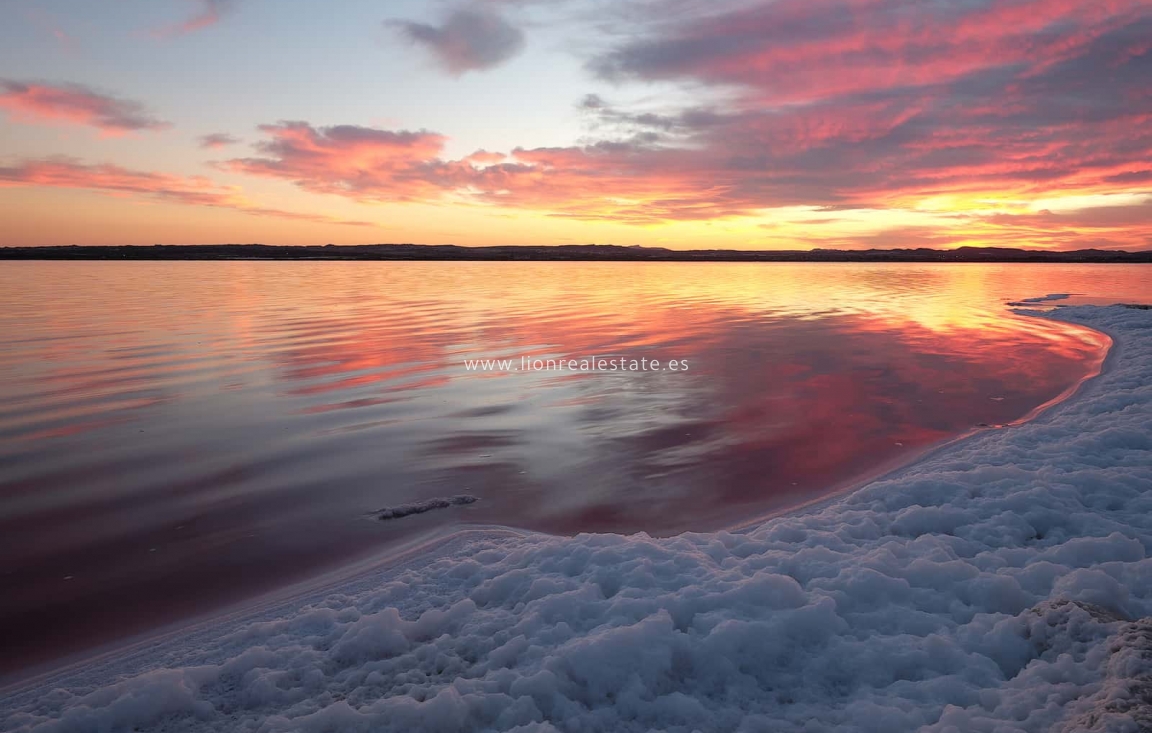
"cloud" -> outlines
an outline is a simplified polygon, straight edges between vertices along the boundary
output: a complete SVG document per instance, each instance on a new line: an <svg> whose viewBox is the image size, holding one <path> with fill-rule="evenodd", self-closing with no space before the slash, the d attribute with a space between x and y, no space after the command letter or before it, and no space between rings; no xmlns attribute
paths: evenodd
<svg viewBox="0 0 1152 733"><path fill-rule="evenodd" d="M442 24L438 25L399 20L387 21L387 25L397 28L410 40L426 47L447 72L455 75L492 68L514 57L524 48L525 40L523 31L510 23L495 11L478 7L456 9L447 15Z"/></svg>
<svg viewBox="0 0 1152 733"><path fill-rule="evenodd" d="M190 34L217 24L223 16L230 12L238 5L240 0L193 0L198 7L197 11L190 17L183 21L162 27L154 30L152 35L162 38L176 37Z"/></svg>
<svg viewBox="0 0 1152 733"><path fill-rule="evenodd" d="M1136 0L1097 4L1080 2L922 3L909 0L781 0L732 9L682 23L664 21L592 59L589 65L601 77L618 81L675 82L724 93L728 99L705 124L667 115L649 117L650 127L687 135L693 144L710 150L726 169L744 169L743 189L772 195L764 183L791 185L814 204L901 205L946 194L1034 196L1043 191L1100 192L1149 183L1147 160L1152 152L1152 103L1144 81L1152 71L1152 6ZM621 113L594 96L583 105L603 122L636 125L646 120Z"/></svg>
<svg viewBox="0 0 1152 733"><path fill-rule="evenodd" d="M21 122L34 123L45 121L85 125L98 128L105 134L116 135L138 131L168 129L171 125L155 117L140 103L106 95L79 84L56 85L0 79L0 108L7 110L14 119Z"/></svg>
<svg viewBox="0 0 1152 733"><path fill-rule="evenodd" d="M440 156L447 138L429 131L391 131L347 125L318 128L300 120L259 127L270 138L257 144L261 156L226 160L217 166L229 172L287 180L310 192L339 195L361 201L434 201L453 196L458 202L544 209L557 215L589 220L603 218L648 223L664 219L713 217L740 213L742 205L718 193L715 182L703 180L709 173L697 152L649 149L629 143L602 143L580 148L515 149L505 156L481 150L460 160L445 160Z"/></svg>
<svg viewBox="0 0 1152 733"><path fill-rule="evenodd" d="M45 11L35 6L29 6L24 10L24 15L28 22L44 34L52 37L66 53L74 53L78 50L79 46L75 38L62 28L61 18L54 14Z"/></svg>
<svg viewBox="0 0 1152 733"><path fill-rule="evenodd" d="M1092 4L1071 0L935 3L901 0L779 0L769 3L727 5L683 18L651 8L651 21L598 55L589 65L602 76L624 82L678 84L692 93L692 105L675 106L670 95L649 96L643 105L618 105L599 95L587 95L576 105L591 134L583 144L444 159L444 137L433 132L393 132L349 125L317 129L304 121L267 126L259 157L226 161L229 170L285 179L307 190L362 200L455 202L536 210L558 217L637 224L774 216L787 207L894 212L887 227L870 226L857 241L965 244L1143 246L1148 236L1144 208L1009 223L996 215L1034 215L1030 201L1152 191L1152 101L1146 83L1152 72L1152 5L1134 0ZM936 218L932 226L906 225L920 214ZM1103 216L1130 224L1104 227L1092 223ZM850 247L844 230L825 236Z"/></svg>
<svg viewBox="0 0 1152 733"><path fill-rule="evenodd" d="M1111 248L1140 249L1152 240L1152 197L1143 202L1124 205L1107 204L1057 212L1047 210L1019 213L1000 213L977 218L973 224L986 231L989 238L1000 241L1023 242L1048 249Z"/></svg>
<svg viewBox="0 0 1152 733"><path fill-rule="evenodd" d="M759 100L777 102L806 101L875 90L946 84L990 67L1037 71L1078 55L1103 35L1147 17L1147 3L1142 0L1118 0L1104 4L1070 0L1008 0L1004 2L923 3L918 0L781 0L722 8L711 16L678 23L660 15L652 33L633 35L627 42L592 59L588 67L605 79L673 80L693 79L710 84L730 84L756 90Z"/></svg>
<svg viewBox="0 0 1152 733"><path fill-rule="evenodd" d="M221 170L288 181L302 189L362 201L419 201L527 209L558 217L639 225L745 217L791 221L782 209L797 208L933 214L945 231L894 216L890 226L865 229L857 242L1014 243L1069 247L1091 242L1120 247L1148 241L1146 207L1091 208L1042 216L1031 202L1059 198L1152 192L1152 104L1146 81L1152 74L1152 6L1145 0L1009 0L924 3L920 0L774 0L770 2L680 0L630 3L626 9L596 4L604 23L627 16L629 23L606 34L587 66L601 79L629 85L660 85L638 104L614 104L610 91L587 95L576 104L588 134L573 146L476 152L455 160L444 157L446 138L437 132L373 129L352 124L320 127L301 121L264 125L254 154L217 163ZM401 34L429 50L450 74L491 68L522 50L525 34L505 17L510 5L477 1L451 10L437 23L388 21ZM0 104L18 118L54 119L96 126L109 134L164 127L138 104L98 94L84 87L2 82ZM200 11L174 34L213 24L237 3L200 1ZM220 149L237 140L220 132L200 139L203 148ZM816 235L841 243L841 233Z"/></svg>
<svg viewBox="0 0 1152 733"><path fill-rule="evenodd" d="M502 153L487 151L482 149L474 152L462 159L469 163L484 166L505 161L508 156Z"/></svg>
<svg viewBox="0 0 1152 733"><path fill-rule="evenodd" d="M206 149L219 149L231 145L237 144L242 141L238 138L226 133L212 133L199 137L200 147Z"/></svg>
<svg viewBox="0 0 1152 733"><path fill-rule="evenodd" d="M238 187L220 185L202 176L180 176L162 173L136 171L109 164L85 164L72 158L57 157L53 158L25 160L11 166L0 166L0 187L42 187L92 190L119 196L139 196L164 202L232 209L255 215L298 220L352 225L371 226L369 222L350 221L319 215L263 207L248 201Z"/></svg>
<svg viewBox="0 0 1152 733"><path fill-rule="evenodd" d="M392 131L346 125L319 128L300 121L261 126L268 138L257 145L260 156L223 161L216 166L229 172L287 180L310 192L336 195L359 201L398 202L451 200L455 203L529 209L571 219L644 225L672 221L702 221L742 216L761 216L767 211L785 223L812 225L811 214L778 213L783 207L800 207L811 213L814 201L847 201L824 204L825 210L863 210L866 218L856 220L866 233L853 235L842 230L806 234L793 227L790 241L811 246L941 246L970 244L1039 245L1066 248L1085 246L1142 247L1152 227L1152 208L1120 205L1108 198L1074 212L1037 219L1035 212L918 214L933 223L876 230L873 219L883 218L883 208L850 201L856 197L865 202L875 196L868 177L831 163L817 170L758 168L738 159L718 157L719 143L711 140L736 135L750 125L748 119L702 116L699 125L711 131L700 148L667 147L636 142L601 142L580 147L516 149L505 155L482 150L455 161L441 157L446 138L428 131ZM861 186L861 193L835 190L836 170L845 170L849 186ZM690 127L696 113L676 116L673 128Z"/></svg>
<svg viewBox="0 0 1152 733"><path fill-rule="evenodd" d="M255 145L260 156L227 160L218 166L228 171L288 180L309 191L342 195L350 198L403 201L437 197L443 188L435 182L432 169L445 142L443 135L425 131L389 131L350 125L316 128L302 121L288 121L259 127L270 138Z"/></svg>

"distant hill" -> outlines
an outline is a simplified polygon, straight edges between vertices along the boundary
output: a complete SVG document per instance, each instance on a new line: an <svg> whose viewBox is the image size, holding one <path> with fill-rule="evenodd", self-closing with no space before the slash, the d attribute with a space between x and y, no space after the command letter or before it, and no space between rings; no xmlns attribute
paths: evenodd
<svg viewBox="0 0 1152 733"><path fill-rule="evenodd" d="M390 244L293 246L252 244L215 244L211 245L74 246L0 248L0 259L11 260L384 260L551 261L830 262L852 262L1131 263L1152 262L1152 251L1133 252L1095 249L1068 251L1051 251L990 247L963 247L956 249L893 249L845 250L822 249L781 251L763 250L677 250L650 247L588 244L584 245L467 247L455 245Z"/></svg>

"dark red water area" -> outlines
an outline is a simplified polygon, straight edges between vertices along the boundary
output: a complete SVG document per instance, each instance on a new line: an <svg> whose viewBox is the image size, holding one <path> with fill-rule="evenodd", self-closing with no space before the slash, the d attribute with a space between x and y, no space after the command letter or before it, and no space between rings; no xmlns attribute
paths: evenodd
<svg viewBox="0 0 1152 733"><path fill-rule="evenodd" d="M1105 271L1100 267L734 265L521 263L10 263L0 274L0 581L0 674L19 674L38 664L233 603L375 553L397 542L451 523L497 524L556 533L613 532L664 534L715 529L812 501L978 427L1009 424L1062 395L1100 367L1109 340L1090 330L1010 314L1003 301L1029 295L1086 291ZM372 518L375 509L459 494L479 501L384 522ZM1110 291L1152 292L1147 267L1109 270ZM595 360L659 361L658 368L589 371L579 364ZM575 361L576 369L525 370L535 359ZM509 360L491 369L469 368L472 360Z"/></svg>

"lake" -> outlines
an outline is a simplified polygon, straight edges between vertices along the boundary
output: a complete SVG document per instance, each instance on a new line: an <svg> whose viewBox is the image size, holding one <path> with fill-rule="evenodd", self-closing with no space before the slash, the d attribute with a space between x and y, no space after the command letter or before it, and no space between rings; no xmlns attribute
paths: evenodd
<svg viewBox="0 0 1152 733"><path fill-rule="evenodd" d="M2 674L242 600L379 552L390 545L451 524L498 525L556 533L641 531L661 535L733 526L832 495L974 430L1010 425L1060 397L1098 370L1110 340L1080 327L1012 315L1005 301L1056 292L1139 302L1152 292L1152 266L1126 265L270 262L4 262L0 270L0 635ZM378 511L456 495L475 497L475 502L381 522Z"/></svg>

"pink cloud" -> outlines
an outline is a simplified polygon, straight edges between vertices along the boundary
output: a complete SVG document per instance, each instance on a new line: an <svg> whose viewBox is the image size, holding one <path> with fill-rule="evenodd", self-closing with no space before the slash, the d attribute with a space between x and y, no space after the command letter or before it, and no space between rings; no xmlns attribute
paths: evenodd
<svg viewBox="0 0 1152 733"><path fill-rule="evenodd" d="M692 107L633 110L590 94L578 105L594 142L577 146L475 153L453 161L442 156L446 138L431 131L393 131L347 125L317 128L303 121L264 126L257 156L219 163L227 171L287 180L306 190L364 201L439 201L525 208L560 217L639 224L755 215L777 207L799 205L845 208L906 209L943 197L973 200L1025 200L1058 196L1152 191L1152 103L1147 84L1152 65L1152 6L1144 0L1008 0L974 3L925 3L918 0L779 0L710 8L709 15L680 19L666 11L593 60L589 67L614 81L681 83L699 99ZM1147 246L1147 212L1143 209L1110 213L1134 218L1127 226L1094 226L1090 217L971 221L953 232L904 227L879 234L877 242L963 243L971 239L1051 246Z"/></svg>
<svg viewBox="0 0 1152 733"><path fill-rule="evenodd" d="M443 135L425 131L389 131L350 125L316 128L304 122L294 121L259 127L270 138L256 145L260 156L234 159L218 165L229 171L289 180L309 191L342 195L354 198L384 200L411 200L436 197L443 188L432 180L429 165L433 165L445 142Z"/></svg>
<svg viewBox="0 0 1152 733"><path fill-rule="evenodd" d="M6 110L16 121L32 124L43 122L58 122L96 127L105 135L119 135L131 132L168 129L171 125L153 116L140 103L103 94L79 84L54 85L10 80L0 80L0 109Z"/></svg>
<svg viewBox="0 0 1152 733"><path fill-rule="evenodd" d="M1033 73L1084 54L1099 38L1148 17L1146 0L1004 0L999 2L930 4L914 0L776 0L722 10L705 19L678 24L661 17L658 31L639 36L595 58L589 67L605 78L651 80L692 78L709 84L735 84L754 92L754 99L777 104L812 101L880 89L944 84L983 70L1021 65Z"/></svg>
<svg viewBox="0 0 1152 733"><path fill-rule="evenodd" d="M507 159L507 155L502 153L495 152L491 152L484 150L478 150L462 159L469 163L481 165L488 165L501 162Z"/></svg>
<svg viewBox="0 0 1152 733"><path fill-rule="evenodd" d="M164 173L136 171L109 164L90 165L68 158L24 160L14 166L0 167L0 187L38 187L84 189L120 196L138 196L155 200L180 204L232 209L255 215L298 220L364 226L372 226L369 222L343 220L325 216L263 207L248 201L238 187L220 185L205 177L197 176L180 176Z"/></svg>
<svg viewBox="0 0 1152 733"><path fill-rule="evenodd" d="M225 171L287 180L310 192L338 195L362 201L435 201L450 195L477 203L543 209L557 216L589 220L609 219L639 224L678 219L705 219L744 214L762 206L763 190L751 194L740 190L745 173L723 170L706 152L608 142L582 147L515 149L508 156L481 151L456 161L439 157L446 138L430 131L391 131L347 125L317 128L303 122L286 122L259 128L271 138L258 144L259 157L229 159L217 165ZM775 196L787 197L783 188Z"/></svg>
<svg viewBox="0 0 1152 733"><path fill-rule="evenodd" d="M176 37L193 33L215 25L221 20L222 16L229 12L238 4L239 0L192 0L199 6L197 11L190 17L183 21L162 27L153 31L153 35L163 38Z"/></svg>

